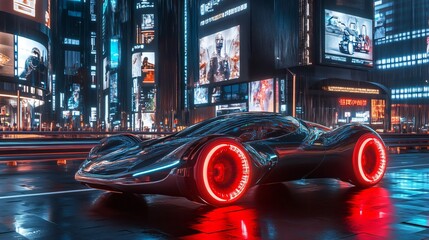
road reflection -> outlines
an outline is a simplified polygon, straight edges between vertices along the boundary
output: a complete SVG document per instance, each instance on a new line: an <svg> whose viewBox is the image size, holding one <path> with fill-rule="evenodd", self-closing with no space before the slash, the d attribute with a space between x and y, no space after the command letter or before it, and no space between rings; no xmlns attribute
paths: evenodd
<svg viewBox="0 0 429 240"><path fill-rule="evenodd" d="M379 236L386 239L390 238L391 235L389 226L395 222L395 209L392 203L388 189L378 187L374 187L360 191L352 195L348 203L349 209L349 213L345 220L345 224L350 231L357 234L363 232Z"/></svg>
<svg viewBox="0 0 429 240"><path fill-rule="evenodd" d="M348 186L330 185L323 187L311 184L302 186L291 183L283 183L256 187L249 193L247 197L235 205L221 208L214 208L204 205L193 203L183 198L172 198L161 196L124 195L107 193L101 195L93 202L92 209L95 215L113 217L122 224L126 218L129 224L155 228L171 236L182 236L186 239L211 239L228 238L251 239L279 239L285 237L296 239L304 239L313 238L316 234L322 238L337 238L342 237L346 234L355 235L359 239L360 233L367 233L383 238L388 238L392 235L389 226L394 223L395 209L389 192L386 188L378 187L361 190Z"/></svg>

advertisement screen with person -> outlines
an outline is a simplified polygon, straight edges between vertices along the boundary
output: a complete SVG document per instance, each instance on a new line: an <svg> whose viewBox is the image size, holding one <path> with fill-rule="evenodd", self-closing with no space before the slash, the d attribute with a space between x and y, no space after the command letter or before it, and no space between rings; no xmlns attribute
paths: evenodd
<svg viewBox="0 0 429 240"><path fill-rule="evenodd" d="M263 80L257 81L250 83L249 96L249 111L256 111L273 112L274 110L274 106L273 79L267 79Z"/></svg>
<svg viewBox="0 0 429 240"><path fill-rule="evenodd" d="M38 86L43 82L47 83L46 82L47 78L47 56L48 56L46 47L40 43L30 39L18 36L18 76L20 80L32 81L32 83Z"/></svg>
<svg viewBox="0 0 429 240"><path fill-rule="evenodd" d="M225 30L209 35L200 39L199 43L200 47L199 58L199 84L206 84L240 78L240 26L235 26Z"/></svg>

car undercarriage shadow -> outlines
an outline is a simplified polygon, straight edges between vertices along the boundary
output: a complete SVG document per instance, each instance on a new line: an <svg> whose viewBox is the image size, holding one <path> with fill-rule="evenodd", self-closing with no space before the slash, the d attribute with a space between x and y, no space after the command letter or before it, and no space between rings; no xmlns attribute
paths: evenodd
<svg viewBox="0 0 429 240"><path fill-rule="evenodd" d="M130 215L139 214L145 214L147 211L147 203L143 195L134 194L118 193L107 192L100 195L92 204L91 209L93 212L97 212L103 214L113 214L118 213Z"/></svg>

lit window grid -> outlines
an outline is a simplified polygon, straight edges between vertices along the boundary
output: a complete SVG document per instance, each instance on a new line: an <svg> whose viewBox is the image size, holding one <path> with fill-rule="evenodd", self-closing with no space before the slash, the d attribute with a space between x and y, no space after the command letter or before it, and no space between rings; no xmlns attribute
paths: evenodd
<svg viewBox="0 0 429 240"><path fill-rule="evenodd" d="M428 98L429 96L429 86L424 86L426 87L410 87L406 88L392 89L391 92L392 100L414 99L424 98Z"/></svg>
<svg viewBox="0 0 429 240"><path fill-rule="evenodd" d="M80 45L80 40L78 39L64 38L64 44L73 45L78 45L76 46Z"/></svg>
<svg viewBox="0 0 429 240"><path fill-rule="evenodd" d="M387 69L403 67L418 65L425 64L429 63L429 54L425 52L424 52L416 54L408 55L407 55L396 57L387 58L381 59L376 61L376 65L378 69Z"/></svg>
<svg viewBox="0 0 429 240"><path fill-rule="evenodd" d="M396 42L404 41L412 39L420 38L424 37L429 36L429 28L425 28L427 29L420 29L406 32L394 34L395 35L388 35L375 41L375 45L381 45L389 43Z"/></svg>

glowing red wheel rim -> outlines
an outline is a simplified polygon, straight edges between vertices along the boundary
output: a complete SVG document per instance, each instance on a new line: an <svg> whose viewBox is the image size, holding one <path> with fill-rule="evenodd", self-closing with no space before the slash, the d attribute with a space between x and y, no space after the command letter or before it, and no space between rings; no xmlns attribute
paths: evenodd
<svg viewBox="0 0 429 240"><path fill-rule="evenodd" d="M365 134L359 138L354 151L354 167L357 183L362 186L370 186L374 185L380 181L384 175L387 165L387 160L386 151L384 146L380 139L372 134Z"/></svg>
<svg viewBox="0 0 429 240"><path fill-rule="evenodd" d="M234 141L229 139L213 141L205 147L201 153L197 164L196 175L197 187L203 200L211 204L216 205L233 202L237 200L244 194L248 187L250 178L250 172L249 159L243 147Z"/></svg>

